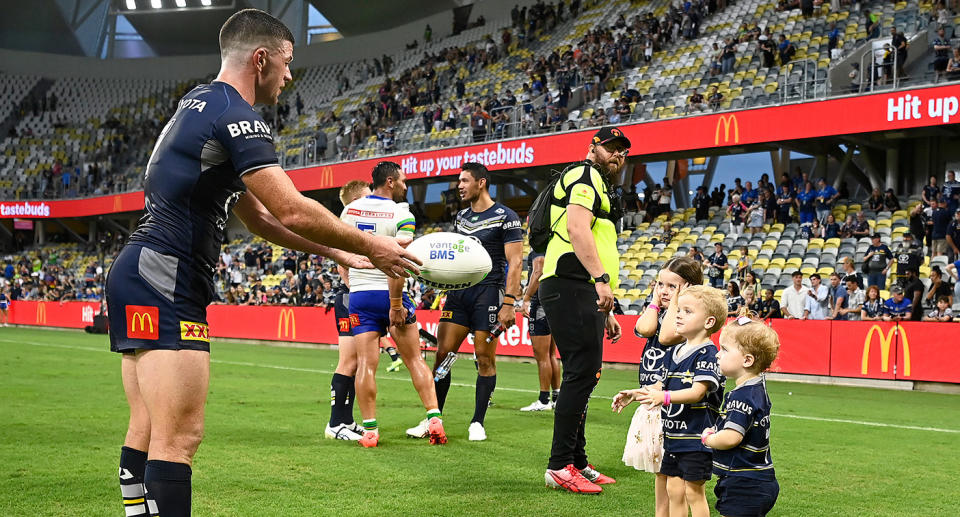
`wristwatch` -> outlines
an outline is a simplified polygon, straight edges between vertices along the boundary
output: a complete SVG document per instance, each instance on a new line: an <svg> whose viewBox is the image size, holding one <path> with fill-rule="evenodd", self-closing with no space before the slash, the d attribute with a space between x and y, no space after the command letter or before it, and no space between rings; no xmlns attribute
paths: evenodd
<svg viewBox="0 0 960 517"><path fill-rule="evenodd" d="M610 276L607 272L602 275L594 278L595 283L604 283L609 284L610 282Z"/></svg>

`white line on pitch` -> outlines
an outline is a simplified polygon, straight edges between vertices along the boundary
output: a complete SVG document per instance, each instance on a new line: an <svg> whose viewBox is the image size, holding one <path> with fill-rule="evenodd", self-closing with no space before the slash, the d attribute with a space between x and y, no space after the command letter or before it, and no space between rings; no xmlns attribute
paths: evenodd
<svg viewBox="0 0 960 517"><path fill-rule="evenodd" d="M946 433L955 434L960 434L960 430L954 429L903 425L877 422L807 416L790 414L772 413L775 417L835 423L841 423L866 426ZM211 363L239 366L254 367L279 370L323 374L333 374L333 371L309 368L262 364L258 363L230 361L211 359ZM45 343L0 339L0 342L20 344L95 352L110 352L107 349ZM536 394L537 390L503 387L498 387L497 390ZM380 377L380 380L390 380L406 382L411 382L409 378L399 377ZM466 387L475 387L471 384L451 382L451 386ZM594 395L590 398L605 399L612 399L608 397Z"/></svg>

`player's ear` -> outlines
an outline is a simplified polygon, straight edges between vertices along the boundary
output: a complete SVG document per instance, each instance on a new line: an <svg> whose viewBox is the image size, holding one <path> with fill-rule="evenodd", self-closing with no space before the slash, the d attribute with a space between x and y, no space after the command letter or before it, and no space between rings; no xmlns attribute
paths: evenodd
<svg viewBox="0 0 960 517"><path fill-rule="evenodd" d="M755 363L755 357L751 354L744 354L743 367L747 369L751 368Z"/></svg>
<svg viewBox="0 0 960 517"><path fill-rule="evenodd" d="M717 321L717 319L716 318L712 316L708 316L705 321L704 324L704 329L708 330L714 327Z"/></svg>
<svg viewBox="0 0 960 517"><path fill-rule="evenodd" d="M267 61L268 52L266 48L262 47L258 47L253 53L252 57L253 65L258 71L262 72L266 65Z"/></svg>

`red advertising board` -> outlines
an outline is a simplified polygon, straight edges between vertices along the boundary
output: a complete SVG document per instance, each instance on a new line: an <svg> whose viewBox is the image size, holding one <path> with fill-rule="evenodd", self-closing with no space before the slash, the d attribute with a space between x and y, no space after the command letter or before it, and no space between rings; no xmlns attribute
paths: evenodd
<svg viewBox="0 0 960 517"><path fill-rule="evenodd" d="M831 327L831 321L812 321L775 319L768 320L772 328L778 333L781 344L777 359L771 367L771 371L775 372L820 375L830 375Z"/></svg>
<svg viewBox="0 0 960 517"><path fill-rule="evenodd" d="M956 323L894 322L851 322L771 320L767 322L777 331L781 342L779 357L770 370L774 372L860 378L926 381L960 383L960 368L953 340L943 338L955 334L958 327ZM337 342L338 334L333 312L320 308L273 306L237 306L213 305L208 308L209 337L331 344ZM99 309L99 303L73 302L40 302L19 301L11 303L10 322L21 325L79 328L92 324L94 315ZM640 362L645 341L633 334L636 316L617 316L623 329L623 337L618 343L604 342L604 362L635 364ZM522 319L499 338L497 354L504 356L533 357L526 319ZM420 327L435 335L440 311L417 311ZM461 352L473 353L472 337L462 345Z"/></svg>
<svg viewBox="0 0 960 517"><path fill-rule="evenodd" d="M633 143L631 155L646 155L802 139L953 124L960 122L960 84L857 96L639 123L619 126ZM505 170L567 163L584 158L592 131L580 131L383 157L292 170L287 172L299 190L308 191L338 187L354 179L369 180L370 171L377 162L387 159L400 163L409 179L415 179L459 174L461 163L472 161L484 163L492 170ZM139 192L80 200L32 202L0 202L0 218L76 217L143 209L143 193Z"/></svg>

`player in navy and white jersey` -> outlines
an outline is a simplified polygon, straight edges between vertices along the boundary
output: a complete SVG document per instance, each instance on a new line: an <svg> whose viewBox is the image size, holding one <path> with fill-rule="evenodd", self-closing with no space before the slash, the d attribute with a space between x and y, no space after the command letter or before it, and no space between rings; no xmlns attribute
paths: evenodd
<svg viewBox="0 0 960 517"><path fill-rule="evenodd" d="M478 163L468 162L463 164L457 189L462 199L471 205L456 214L454 224L456 233L478 238L492 259L492 269L486 278L477 285L463 290L448 291L438 327L438 345L434 369L438 366L449 353L457 351L470 332L473 332L478 368L474 414L469 427L469 439L475 441L487 439L483 424L489 401L496 384L495 356L497 340L487 341L491 331L498 323L506 330L516 323L515 305L519 299L522 255L522 232L520 219L513 210L491 199L489 192L490 175L485 166ZM449 373L435 385L441 411L452 379ZM421 424L407 431L410 436L424 436L425 426Z"/></svg>
<svg viewBox="0 0 960 517"><path fill-rule="evenodd" d="M557 355L556 343L553 339L545 311L540 303L539 294L539 280L543 271L545 253L541 253L531 250L527 257L528 279L528 284L523 297L523 313L528 319L528 329L536 362L538 367L539 387L539 398L531 404L520 409L525 412L550 410L554 407L561 383L562 371Z"/></svg>
<svg viewBox="0 0 960 517"><path fill-rule="evenodd" d="M349 272L350 284L349 311L357 359L356 388L357 400L363 420L363 435L358 441L363 447L377 447L380 437L376 415L376 397L377 389L375 377L379 351L379 339L389 331L411 376L414 385L426 410L427 429L431 444L443 444L447 441L436 399L435 388L430 370L420 353L418 329L414 306L406 291L404 278L389 278L381 271L350 268ZM368 233L394 238L405 243L411 242L416 228L415 220L404 200L406 195L405 175L397 163L385 161L377 164L372 173L372 194L354 201L344 208L340 218L348 224Z"/></svg>
<svg viewBox="0 0 960 517"><path fill-rule="evenodd" d="M206 322L206 306L214 296L213 277L228 215L232 210L252 232L285 247L326 256L355 267L377 266L395 276L406 276L406 269L419 272L408 260L418 261L391 238L372 236L344 224L314 200L302 196L277 163L271 130L251 105L258 103L275 104L284 85L291 80L289 64L293 56L293 34L277 19L253 8L232 14L220 30L221 69L214 83L198 86L185 95L158 138L146 169L144 185L146 215L110 268L106 288L112 350L123 353L121 367L123 385L130 408L130 420L120 460L119 478L127 517L151 514L190 515L192 460L203 434L204 410L209 380L209 334Z"/></svg>
<svg viewBox="0 0 960 517"><path fill-rule="evenodd" d="M701 436L702 443L713 449L713 472L719 478L715 488L717 499L716 508L723 515L730 516L737 515L764 516L771 510L777 500L779 489L770 452L770 420L772 404L767 393L763 374L777 356L780 344L776 332L762 322L741 315L722 330L718 357L721 373L736 380L736 387L726 394L721 417L716 426L704 430Z"/></svg>

